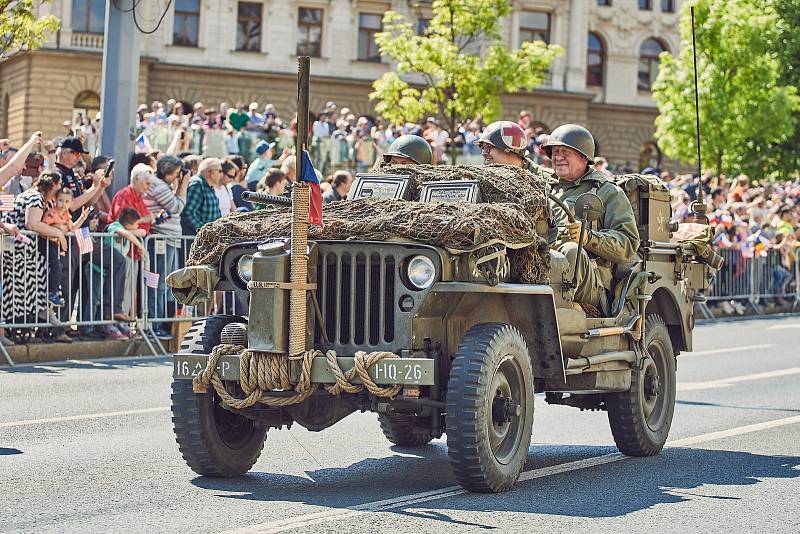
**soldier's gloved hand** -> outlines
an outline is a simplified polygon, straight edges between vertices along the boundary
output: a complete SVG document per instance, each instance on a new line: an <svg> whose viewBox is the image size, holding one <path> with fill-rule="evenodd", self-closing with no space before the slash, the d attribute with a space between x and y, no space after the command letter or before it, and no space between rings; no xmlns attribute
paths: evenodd
<svg viewBox="0 0 800 534"><path fill-rule="evenodd" d="M578 221L574 222L568 222L565 227L566 231L565 237L571 241L578 243L580 238L580 233L581 223ZM583 243L584 247L590 239L591 234L589 229L587 228L584 233L583 239Z"/></svg>

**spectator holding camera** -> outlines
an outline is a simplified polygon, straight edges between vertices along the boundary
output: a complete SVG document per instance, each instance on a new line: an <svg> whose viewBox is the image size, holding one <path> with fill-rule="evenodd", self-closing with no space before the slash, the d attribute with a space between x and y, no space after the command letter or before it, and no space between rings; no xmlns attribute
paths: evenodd
<svg viewBox="0 0 800 534"><path fill-rule="evenodd" d="M150 215L156 217L150 231L153 237L148 243L147 249L150 260L150 269L160 275L157 289L147 288L147 311L149 319L162 319L168 317L167 302L167 289L164 281L167 275L178 268L178 255L182 244L179 238L182 234L181 227L181 214L185 209L190 170L182 165L181 160L174 156L164 156L157 162L156 175L152 180L150 187L143 195L145 205ZM164 340L173 339L165 324L156 322L153 330L158 338Z"/></svg>

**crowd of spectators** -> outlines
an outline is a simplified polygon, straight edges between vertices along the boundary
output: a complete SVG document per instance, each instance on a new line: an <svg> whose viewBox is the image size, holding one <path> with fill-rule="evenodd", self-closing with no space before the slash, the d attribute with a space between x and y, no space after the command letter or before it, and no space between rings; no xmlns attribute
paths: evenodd
<svg viewBox="0 0 800 534"><path fill-rule="evenodd" d="M107 174L110 158L98 153L99 123L81 116L79 125L66 120L63 136L46 142L38 131L17 150L0 139L0 184L7 202L0 218L0 233L10 234L14 245L3 252L1 320L18 324L44 322L56 327L39 330L47 341L69 342L76 336L86 339L125 339L142 303L140 292L147 291L146 309L149 319L168 319L178 312L163 279L182 265L188 254L188 241L203 225L234 212L255 209L241 197L246 190L287 196L298 175L294 148L297 120L284 121L272 104L221 104L215 109L168 100L138 107L135 152ZM329 101L309 122L309 150L321 182L324 203L346 199L355 173L371 170L394 139L403 134L418 134L430 143L436 163L482 163L481 152L475 143L484 127L480 118L462 122L451 134L432 116L423 123L389 124L382 119L354 113ZM771 268L774 294L784 295L794 279L800 236L797 207L800 202L800 181L777 183L740 176L733 180L708 174L700 180L716 234L715 247L731 251L728 268L741 269L748 259L769 253L779 258ZM674 221L689 221L698 181L695 176L659 173L672 194ZM521 111L517 121L528 135L530 159L549 167L549 161L541 147L547 136L527 111ZM125 172L130 184L109 196L110 172ZM156 321L153 332L161 339L171 339L169 323ZM85 239L81 248L69 236L87 231L106 234ZM140 288L137 283L142 272L157 274L157 281ZM612 169L603 158L596 158L596 168L611 175ZM627 165L612 170L621 173L635 172ZM80 328L66 328L77 315ZM739 302L724 302L738 312ZM652 167L642 172L659 174Z"/></svg>
<svg viewBox="0 0 800 534"><path fill-rule="evenodd" d="M800 179L781 182L757 179L742 175L731 178L724 175L716 176L707 172L699 181L696 175L663 173L659 174L671 192L673 221L686 222L692 220L692 203L697 200L698 183L702 188L710 224L715 228L714 246L727 261L718 277L716 292L725 295L738 295L745 291L773 296L770 304L786 305L786 296L797 290L797 251L800 246ZM743 314L745 305L740 299L724 300L718 302L725 312ZM750 269L758 265L767 270L754 276ZM754 264L753 259L762 259Z"/></svg>

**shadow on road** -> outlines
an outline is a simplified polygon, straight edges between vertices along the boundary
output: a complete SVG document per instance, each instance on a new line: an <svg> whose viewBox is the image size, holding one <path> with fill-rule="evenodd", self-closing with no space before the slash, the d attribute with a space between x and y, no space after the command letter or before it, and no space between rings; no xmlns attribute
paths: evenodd
<svg viewBox="0 0 800 534"><path fill-rule="evenodd" d="M147 367L167 367L172 365L172 357L139 357L126 358L97 360L71 360L66 362L31 364L25 364L12 367L0 367L0 373L13 374L58 374L68 370L122 370Z"/></svg>
<svg viewBox="0 0 800 534"><path fill-rule="evenodd" d="M499 495L467 494L395 509L396 513L464 525L446 514L452 509L489 512L504 511L592 518L621 516L662 504L675 504L692 499L736 499L725 495L713 495L714 490L703 486L750 486L770 478L800 478L800 457L758 455L744 452L683 448L671 448L652 458L630 458L608 464L541 478L518 484L512 491ZM252 473L235 479L195 478L192 483L201 488L238 494L218 494L219 497L263 501L288 501L337 508L342 508L422 491L429 491L455 484L448 466L445 447L439 443L418 449L399 449L410 455L366 459L345 468L328 468L305 472L309 478L266 473ZM605 454L615 449L606 447L557 447L532 445L526 471ZM494 526L468 523L478 528L490 529Z"/></svg>

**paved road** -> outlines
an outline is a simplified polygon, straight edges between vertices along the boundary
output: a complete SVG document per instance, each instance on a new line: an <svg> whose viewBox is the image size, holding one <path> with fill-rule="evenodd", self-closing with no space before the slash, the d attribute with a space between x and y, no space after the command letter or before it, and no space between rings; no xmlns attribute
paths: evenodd
<svg viewBox="0 0 800 534"><path fill-rule="evenodd" d="M646 532L708 531L799 532L800 525L800 316L698 326L694 353L679 357L679 398L669 446L656 458L630 459L616 454L605 414L547 405L538 397L533 439L522 483L501 495L473 495L460 492L449 471L443 439L417 450L390 447L380 433L374 414L356 414L322 433L310 433L299 427L270 434L263 455L249 475L227 480L198 477L185 466L174 442L168 408L171 363L164 359L121 360L0 369L0 494L3 500L0 527L2 532L214 532L237 529L247 532L470 532L635 531Z"/></svg>

